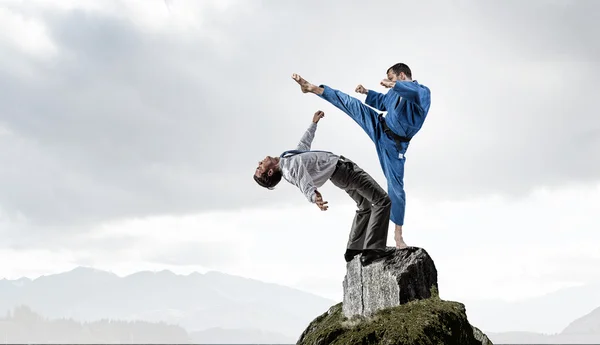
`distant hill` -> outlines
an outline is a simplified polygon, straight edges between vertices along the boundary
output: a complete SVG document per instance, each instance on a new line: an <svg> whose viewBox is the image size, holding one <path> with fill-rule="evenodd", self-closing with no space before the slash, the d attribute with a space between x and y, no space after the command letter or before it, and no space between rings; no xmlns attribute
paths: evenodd
<svg viewBox="0 0 600 345"><path fill-rule="evenodd" d="M83 323L68 319L47 319L36 313L26 306L20 306L9 312L7 316L0 319L0 335L3 343L69 343L86 344L109 343L136 343L153 344L170 343L187 344L191 343L191 339L186 331L181 327L159 323L150 323L137 321L133 322L127 322L116 320L100 320L93 322Z"/></svg>
<svg viewBox="0 0 600 345"><path fill-rule="evenodd" d="M591 312L573 321L561 332L556 334L542 334L530 332L516 332L486 333L494 344L600 344L600 306Z"/></svg>
<svg viewBox="0 0 600 345"><path fill-rule="evenodd" d="M496 301L474 301L464 300L469 319L487 334L516 331L521 332L531 332L547 334L558 334L574 320L589 313L600 304L600 283L591 283L586 285L566 288L541 296L525 300L512 302Z"/></svg>
<svg viewBox="0 0 600 345"><path fill-rule="evenodd" d="M577 319L572 322L563 330L562 334L569 335L574 334L581 335L585 334L594 335L600 335L600 306L589 313L580 318ZM600 291L597 292L600 294ZM600 343L600 341L597 342Z"/></svg>
<svg viewBox="0 0 600 345"><path fill-rule="evenodd" d="M16 306L26 305L48 318L72 318L79 321L94 321L107 318L123 320L137 320L151 322L163 322L181 326L191 333L217 328L236 330L250 330L294 338L298 336L312 319L337 302L295 289L215 272L203 274L177 275L169 271L153 272L139 272L122 278L109 272L81 267L68 272L40 277L36 279L0 280L0 313L5 313ZM200 334L207 337L212 330Z"/></svg>

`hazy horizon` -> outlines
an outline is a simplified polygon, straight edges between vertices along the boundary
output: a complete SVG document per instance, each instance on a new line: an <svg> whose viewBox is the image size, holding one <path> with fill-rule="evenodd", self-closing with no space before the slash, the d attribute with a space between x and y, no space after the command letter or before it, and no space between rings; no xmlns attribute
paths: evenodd
<svg viewBox="0 0 600 345"><path fill-rule="evenodd" d="M340 301L327 300L307 292L280 285L214 272L184 276L165 271L141 271L126 277L87 267L79 267L73 270L25 282L0 280L0 294L9 298L0 301L0 313L17 318L15 325L0 322L0 335L17 336L23 326L36 336L46 332L53 335L53 341L69 339L73 341L88 336L120 336L105 327L98 328L97 324L111 320L118 321L125 328L127 322L153 323L160 322L182 328L199 343L290 343L314 317ZM600 284L583 290L564 289L557 295L549 295L539 301L532 299L523 304L488 305L487 310L477 310L472 303L464 300L470 322L486 333L497 343L502 339L509 343L585 343L600 338L600 333L585 331L600 321L600 298L597 294ZM96 324L95 331L87 335L72 328L64 329L65 322L82 322ZM164 328L162 333L156 333L156 340L181 342L181 336L175 328ZM526 333L523 328L537 325L529 319L538 319L537 327L544 324L544 319L550 321L548 325L557 327L551 332ZM487 316L495 314L508 320L501 329L495 328ZM26 313L14 314L14 310L22 310L23 306L44 318L44 326ZM553 310L568 302L569 308L561 308L561 315L546 315L548 310ZM50 288L56 289L51 300L44 298ZM140 332L138 326L130 332ZM599 307L588 308L591 304Z"/></svg>
<svg viewBox="0 0 600 345"><path fill-rule="evenodd" d="M404 238L408 245L424 248L436 263L441 296L483 307L490 301L523 303L564 288L600 284L599 228L600 178L600 124L594 97L600 86L600 45L593 35L600 26L600 3L589 1L445 1L434 4L382 1L362 3L302 1L176 0L33 0L0 2L0 155L4 168L0 170L0 262L0 279L32 278L87 266L124 276L136 272L169 270L178 274L214 271L297 288L332 300L341 300L345 264L343 255L356 205L346 194L329 183L320 189L331 208L325 213L308 203L297 188L284 182L273 192L259 187L250 177L260 159L294 147L317 109L325 111L312 146L351 157L383 186L387 185L371 141L349 117L320 98L302 93L290 75L297 72L311 82L337 88L364 101L354 90L358 84L385 93L379 83L388 67L400 61L410 65L415 79L431 89L432 106L425 124L408 149L405 174L407 205ZM484 322L500 328L505 320L491 313ZM553 331L558 326L548 319L547 326L538 325L531 331ZM390 224L388 245L394 245L393 228Z"/></svg>

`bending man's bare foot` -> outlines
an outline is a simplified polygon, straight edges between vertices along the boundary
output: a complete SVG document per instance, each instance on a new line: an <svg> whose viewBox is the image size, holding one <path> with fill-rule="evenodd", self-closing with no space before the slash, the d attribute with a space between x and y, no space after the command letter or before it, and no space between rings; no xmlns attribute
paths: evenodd
<svg viewBox="0 0 600 345"><path fill-rule="evenodd" d="M308 82L299 75L295 73L291 76L301 87L301 91L304 93L313 93L319 95L323 93L324 89L321 87L316 86Z"/></svg>

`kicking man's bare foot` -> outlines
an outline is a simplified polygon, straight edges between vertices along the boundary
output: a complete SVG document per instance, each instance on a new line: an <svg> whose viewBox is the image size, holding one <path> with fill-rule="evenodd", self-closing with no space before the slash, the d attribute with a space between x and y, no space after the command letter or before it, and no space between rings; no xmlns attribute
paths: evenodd
<svg viewBox="0 0 600 345"><path fill-rule="evenodd" d="M324 89L321 87L316 86L308 82L299 75L295 73L291 76L301 87L301 91L304 93L313 93L319 95L323 93Z"/></svg>
<svg viewBox="0 0 600 345"><path fill-rule="evenodd" d="M404 241L402 234L402 226L396 225L395 226L395 232L394 237L396 244L396 248L399 249L404 249L408 247L406 243Z"/></svg>

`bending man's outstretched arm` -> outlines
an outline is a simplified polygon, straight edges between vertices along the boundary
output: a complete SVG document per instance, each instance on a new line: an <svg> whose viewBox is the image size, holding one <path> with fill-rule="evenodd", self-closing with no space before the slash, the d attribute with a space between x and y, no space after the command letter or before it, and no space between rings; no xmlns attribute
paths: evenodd
<svg viewBox="0 0 600 345"><path fill-rule="evenodd" d="M300 165L297 170L297 175L298 187L308 200L309 202L314 203L323 211L328 210L327 201L323 201L322 196L315 186L313 181L310 175L304 166Z"/></svg>
<svg viewBox="0 0 600 345"><path fill-rule="evenodd" d="M324 116L324 112L319 110L313 115L313 119L310 125L300 140L297 146L297 150L310 150L312 142L314 138L317 126L318 121Z"/></svg>

